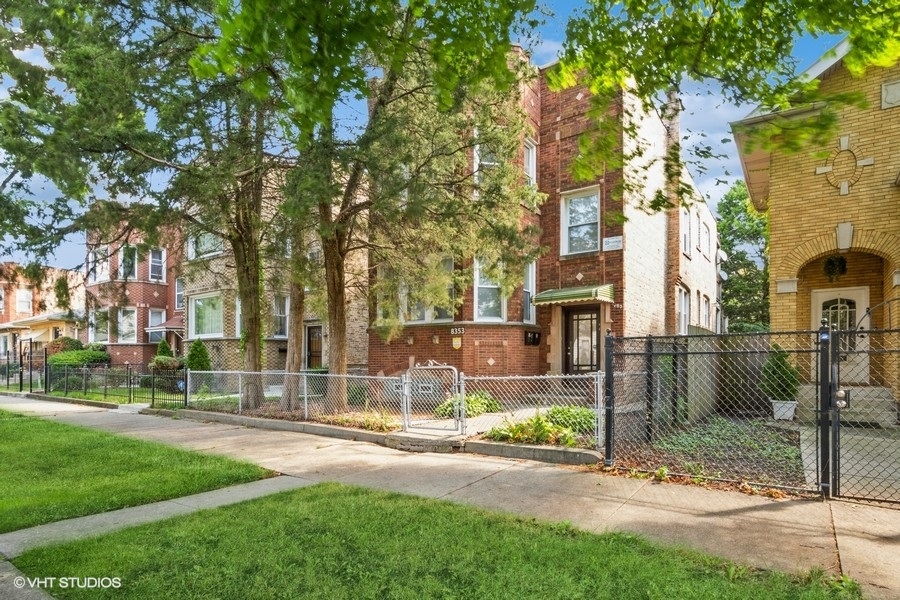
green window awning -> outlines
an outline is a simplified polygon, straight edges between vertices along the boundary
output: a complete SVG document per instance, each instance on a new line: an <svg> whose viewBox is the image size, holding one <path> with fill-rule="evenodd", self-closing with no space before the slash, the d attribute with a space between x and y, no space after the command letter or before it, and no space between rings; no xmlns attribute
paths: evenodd
<svg viewBox="0 0 900 600"><path fill-rule="evenodd" d="M533 305L541 305L558 304L587 301L597 301L611 303L613 302L613 284L606 284L598 286L590 286L566 288L545 290L535 295L532 300Z"/></svg>

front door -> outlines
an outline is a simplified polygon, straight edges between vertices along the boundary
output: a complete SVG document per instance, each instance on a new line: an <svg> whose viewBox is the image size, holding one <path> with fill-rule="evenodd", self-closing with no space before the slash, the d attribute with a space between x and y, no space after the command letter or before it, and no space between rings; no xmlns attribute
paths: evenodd
<svg viewBox="0 0 900 600"><path fill-rule="evenodd" d="M838 336L840 363L840 378L843 383L869 383L868 331L871 327L870 316L865 312L869 307L869 287L855 287L818 290L812 292L812 327L817 330L824 318L835 331L842 332Z"/></svg>
<svg viewBox="0 0 900 600"><path fill-rule="evenodd" d="M596 371L600 369L600 348L599 344L600 316L599 307L586 307L582 308L569 308L564 310L565 332L565 349L564 372L568 374L582 374Z"/></svg>
<svg viewBox="0 0 900 600"><path fill-rule="evenodd" d="M322 325L311 325L306 327L306 369L318 369L322 367Z"/></svg>

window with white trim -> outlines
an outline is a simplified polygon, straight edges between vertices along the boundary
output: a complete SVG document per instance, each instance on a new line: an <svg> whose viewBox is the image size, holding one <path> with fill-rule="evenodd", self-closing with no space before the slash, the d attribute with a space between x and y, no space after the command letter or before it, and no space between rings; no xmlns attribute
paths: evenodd
<svg viewBox="0 0 900 600"><path fill-rule="evenodd" d="M689 209L682 207L681 212L681 224L680 226L682 238L682 252L689 257L691 254L691 214Z"/></svg>
<svg viewBox="0 0 900 600"><path fill-rule="evenodd" d="M4 288L0 287L0 313L6 312L5 311L5 292Z"/></svg>
<svg viewBox="0 0 900 600"><path fill-rule="evenodd" d="M701 249L704 256L708 258L711 256L711 231L710 227L708 223L704 223L702 233L702 247Z"/></svg>
<svg viewBox="0 0 900 600"><path fill-rule="evenodd" d="M135 308L118 308L117 337L118 343L137 343L137 312Z"/></svg>
<svg viewBox="0 0 900 600"><path fill-rule="evenodd" d="M487 276L483 271L480 262L476 259L474 267L474 290L475 320L501 322L506 320L506 303L503 297L499 283Z"/></svg>
<svg viewBox="0 0 900 600"><path fill-rule="evenodd" d="M21 288L16 290L16 312L20 314L33 314L33 293L31 289L25 288Z"/></svg>
<svg viewBox="0 0 900 600"><path fill-rule="evenodd" d="M523 152L523 167L526 183L533 186L537 186L537 147L535 141L529 138L525 140Z"/></svg>
<svg viewBox="0 0 900 600"><path fill-rule="evenodd" d="M452 311L442 307L432 306L427 306L424 301L419 300L406 311L405 322L409 323L422 322L431 322L452 321L454 316ZM453 260L448 257L441 260L441 269L447 273L452 273L454 269ZM409 297L413 295L405 287L401 292L401 306L407 306L409 301ZM447 287L447 294L450 299L453 299L455 295L455 290L452 278Z"/></svg>
<svg viewBox="0 0 900 600"><path fill-rule="evenodd" d="M183 278L178 277L175 281L175 310L184 310L184 285Z"/></svg>
<svg viewBox="0 0 900 600"><path fill-rule="evenodd" d="M678 286L676 290L677 296L677 315L677 333L680 335L687 335L690 321L690 312L691 296L690 291L682 286Z"/></svg>
<svg viewBox="0 0 900 600"><path fill-rule="evenodd" d="M192 296L189 300L189 334L191 338L202 338L221 337L223 333L223 306L221 294L216 293L199 296Z"/></svg>
<svg viewBox="0 0 900 600"><path fill-rule="evenodd" d="M92 310L89 312L88 335L89 342L94 343L107 343L109 340L109 322L108 309L102 309L98 310Z"/></svg>
<svg viewBox="0 0 900 600"><path fill-rule="evenodd" d="M87 261L88 269L88 283L95 283L109 280L109 251L108 247L104 246L95 249L89 252Z"/></svg>
<svg viewBox="0 0 900 600"><path fill-rule="evenodd" d="M275 295L273 301L273 337L287 337L288 331L289 298L283 295Z"/></svg>
<svg viewBox="0 0 900 600"><path fill-rule="evenodd" d="M137 278L137 248L133 246L127 245L120 248L119 255L118 279L125 279L132 280Z"/></svg>
<svg viewBox="0 0 900 600"><path fill-rule="evenodd" d="M10 350L10 334L0 334L0 354L8 359L6 355Z"/></svg>
<svg viewBox="0 0 900 600"><path fill-rule="evenodd" d="M710 329L710 309L711 305L709 297L704 295L702 300L701 311L701 323L705 328Z"/></svg>
<svg viewBox="0 0 900 600"><path fill-rule="evenodd" d="M152 328L162 325L166 319L165 315L166 315L165 311L160 309L149 309L148 314L148 327ZM148 336L148 342L153 343L157 343L164 339L165 331L151 331L147 332Z"/></svg>
<svg viewBox="0 0 900 600"><path fill-rule="evenodd" d="M190 238L188 241L187 255L189 260L197 259L206 257L221 253L225 247L222 238L211 233L207 232L202 232Z"/></svg>
<svg viewBox="0 0 900 600"><path fill-rule="evenodd" d="M536 315L536 310L532 303L536 288L536 263L533 262L526 266L523 284L523 322L528 323L535 323Z"/></svg>
<svg viewBox="0 0 900 600"><path fill-rule="evenodd" d="M599 250L599 201L598 190L567 195L562 198L561 215L561 223L562 227L560 245L562 255L574 254Z"/></svg>
<svg viewBox="0 0 900 600"><path fill-rule="evenodd" d="M149 251L149 280L154 281L163 282L165 279L165 253L164 249L156 248Z"/></svg>
<svg viewBox="0 0 900 600"><path fill-rule="evenodd" d="M241 338L243 331L242 310L242 306L240 298L236 294L235 299L235 338Z"/></svg>

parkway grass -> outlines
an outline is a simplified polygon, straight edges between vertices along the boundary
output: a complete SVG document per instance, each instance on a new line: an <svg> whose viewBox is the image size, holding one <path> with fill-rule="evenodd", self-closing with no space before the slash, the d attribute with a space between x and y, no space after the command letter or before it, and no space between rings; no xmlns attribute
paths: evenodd
<svg viewBox="0 0 900 600"><path fill-rule="evenodd" d="M564 524L541 523L446 502L326 483L214 510L205 511L66 545L33 550L12 561L28 578L118 578L122 587L105 589L52 589L59 599L81 598L148 599L163 598L218 599L376 598L419 599L450 598L505 599L589 598L594 599L799 599L859 598L858 586L853 581L829 579L818 572L802 577L752 569L690 551L664 548L629 534L588 534Z"/></svg>
<svg viewBox="0 0 900 600"><path fill-rule="evenodd" d="M55 521L174 498L259 479L269 475L268 471L257 466L221 457L201 454L46 420L0 411L0 533Z"/></svg>

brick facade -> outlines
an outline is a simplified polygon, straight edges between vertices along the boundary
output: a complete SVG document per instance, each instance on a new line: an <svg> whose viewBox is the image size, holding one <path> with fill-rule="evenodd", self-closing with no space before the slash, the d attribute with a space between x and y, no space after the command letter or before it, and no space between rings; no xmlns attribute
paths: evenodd
<svg viewBox="0 0 900 600"><path fill-rule="evenodd" d="M666 271L673 259L679 279L715 302L717 266L714 253L707 264L699 259L691 263L667 254L669 236L679 240L680 230L668 228L666 213L648 214L637 208L637 196L664 181L661 158L665 151L665 129L656 115L645 115L627 94L608 110L615 119L625 118L622 107L631 102L630 118L637 119L637 130L647 140L652 164L626 165L625 170L600 170L592 180L575 179L571 166L581 153L579 142L596 127L590 114L591 98L585 85L558 91L549 89L547 73L552 66L541 71L535 81L523 90L522 104L532 126L537 147L537 186L547 198L538 213L530 216L542 229L541 245L547 249L536 265L536 292L613 285L613 302L591 301L553 303L536 306L536 323L523 323L523 289L518 287L506 300L506 317L503 323L476 322L473 290L467 290L452 323L410 324L390 343L383 342L374 331L370 334L369 372L393 374L429 361L452 365L471 375L492 375L557 373L575 370L570 351L573 314L591 313L593 368L602 368L602 337L609 328L618 336L665 332L665 313L674 303L674 289L666 284ZM566 203L569 198L597 194L599 207L597 231L599 249L585 252L567 252L563 245ZM715 221L704 203L694 208L698 221L710 228L713 252L717 250ZM625 214L627 221L609 217ZM539 333L539 345L532 345Z"/></svg>
<svg viewBox="0 0 900 600"><path fill-rule="evenodd" d="M768 212L770 228L770 309L772 330L809 330L817 328L828 307L838 300L848 306L845 328L861 326L863 330L899 328L900 324L900 262L900 155L900 64L884 68L869 67L861 77L852 76L841 60L849 47L844 43L814 67L823 93L860 93L865 104L836 107L837 128L830 140L820 146L811 146L792 154L757 150L741 155L751 197L757 207ZM857 372L847 366L841 381L868 386L900 386L900 374L892 360L876 354L868 358L867 367ZM826 275L826 262L844 261L846 273ZM764 114L750 117L740 124L751 125L772 118ZM853 343L868 345L869 335L863 332Z"/></svg>

